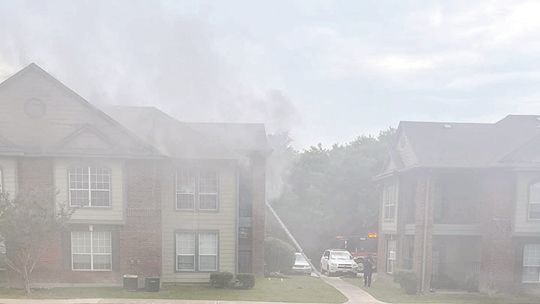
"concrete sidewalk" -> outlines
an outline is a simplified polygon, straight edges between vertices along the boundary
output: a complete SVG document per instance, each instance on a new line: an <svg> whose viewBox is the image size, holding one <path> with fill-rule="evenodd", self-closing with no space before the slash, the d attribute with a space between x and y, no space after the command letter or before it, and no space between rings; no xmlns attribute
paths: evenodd
<svg viewBox="0 0 540 304"><path fill-rule="evenodd" d="M335 277L320 276L324 281L335 288L348 298L347 304L388 304L378 300L373 297L362 289L358 287L344 281L341 278Z"/></svg>

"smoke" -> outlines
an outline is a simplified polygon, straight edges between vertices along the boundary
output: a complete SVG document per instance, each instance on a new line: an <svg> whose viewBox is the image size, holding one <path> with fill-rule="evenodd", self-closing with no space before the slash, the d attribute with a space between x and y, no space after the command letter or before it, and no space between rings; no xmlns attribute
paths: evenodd
<svg viewBox="0 0 540 304"><path fill-rule="evenodd" d="M253 60L248 60L250 52L257 52L254 56L264 56L256 62L263 64L265 55L244 44L234 44L214 28L211 21L212 6L205 2L189 6L188 2L166 1L18 1L0 3L0 80L33 61L44 68L91 102L98 105L153 105L181 120L194 121L265 122L269 132L281 132L290 130L300 119L300 115L285 91L267 85L264 81L248 73L256 67L238 68L253 64Z"/></svg>

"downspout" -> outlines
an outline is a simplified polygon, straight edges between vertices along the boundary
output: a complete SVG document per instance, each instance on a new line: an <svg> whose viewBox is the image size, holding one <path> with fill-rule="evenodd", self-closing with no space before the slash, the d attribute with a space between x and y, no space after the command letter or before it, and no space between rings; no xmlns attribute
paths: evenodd
<svg viewBox="0 0 540 304"><path fill-rule="evenodd" d="M423 241L422 267L421 293L425 291L425 285L426 281L425 279L426 275L427 261L426 257L427 255L427 245L428 231L427 233L428 226L428 222L429 212L428 212L431 188L431 179L429 174L426 183L426 189L424 206Z"/></svg>

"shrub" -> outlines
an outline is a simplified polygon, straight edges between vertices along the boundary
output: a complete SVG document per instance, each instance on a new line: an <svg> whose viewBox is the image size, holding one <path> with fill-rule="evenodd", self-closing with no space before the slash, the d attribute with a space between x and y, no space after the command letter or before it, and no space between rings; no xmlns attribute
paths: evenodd
<svg viewBox="0 0 540 304"><path fill-rule="evenodd" d="M400 286L404 289L407 294L416 294L417 292L417 278L416 274L412 271L406 270L401 270L403 271L398 271L395 276L399 282Z"/></svg>
<svg viewBox="0 0 540 304"><path fill-rule="evenodd" d="M252 289L255 285L255 278L254 274L248 273L238 273L236 277L238 284L237 288L242 289Z"/></svg>
<svg viewBox="0 0 540 304"><path fill-rule="evenodd" d="M210 275L210 285L215 288L224 288L229 287L230 283L232 280L234 276L232 273L228 272L215 272Z"/></svg>
<svg viewBox="0 0 540 304"><path fill-rule="evenodd" d="M266 272L286 272L290 271L295 261L295 248L288 243L276 238L272 237L267 237L265 240L265 256Z"/></svg>

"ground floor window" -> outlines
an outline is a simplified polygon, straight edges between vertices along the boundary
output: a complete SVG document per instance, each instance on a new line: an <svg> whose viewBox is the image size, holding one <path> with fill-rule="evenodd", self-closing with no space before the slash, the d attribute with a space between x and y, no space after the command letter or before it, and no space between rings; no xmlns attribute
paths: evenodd
<svg viewBox="0 0 540 304"><path fill-rule="evenodd" d="M522 277L524 283L540 283L540 244L527 244L524 246L523 267L523 279Z"/></svg>
<svg viewBox="0 0 540 304"><path fill-rule="evenodd" d="M386 269L387 273L391 274L394 272L394 268L396 259L396 240L389 239L388 241L387 239L387 252Z"/></svg>
<svg viewBox="0 0 540 304"><path fill-rule="evenodd" d="M200 231L201 232L188 231L176 233L176 271L194 271L209 272L218 270L218 249L219 245L218 234L217 232Z"/></svg>
<svg viewBox="0 0 540 304"><path fill-rule="evenodd" d="M73 231L71 234L71 244L72 266L72 270L97 271L108 271L112 270L112 243L111 232L107 231Z"/></svg>

